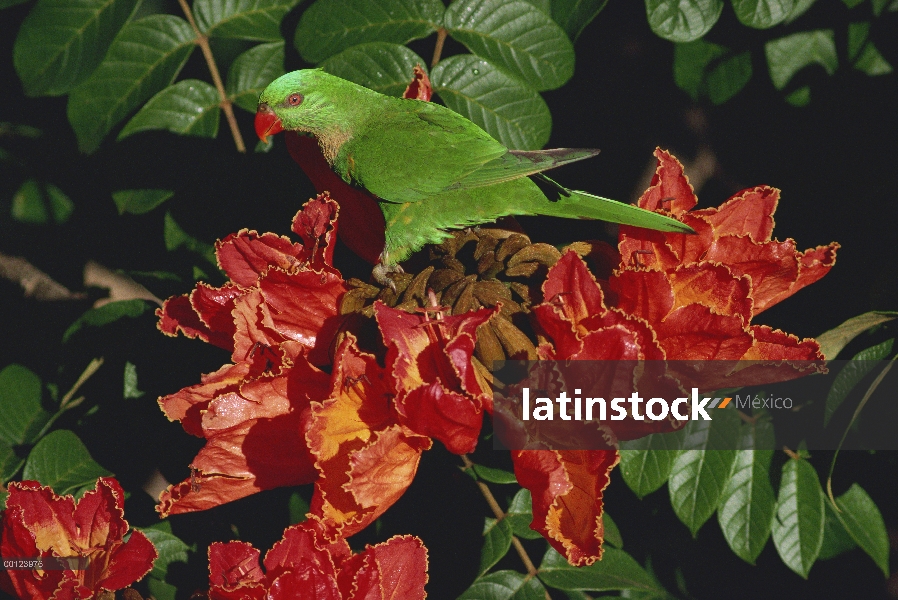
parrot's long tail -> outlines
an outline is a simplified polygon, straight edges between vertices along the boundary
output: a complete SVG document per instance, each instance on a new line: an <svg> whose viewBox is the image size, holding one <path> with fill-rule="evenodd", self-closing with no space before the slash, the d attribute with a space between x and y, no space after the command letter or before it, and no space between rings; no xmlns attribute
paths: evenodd
<svg viewBox="0 0 898 600"><path fill-rule="evenodd" d="M695 233L692 228L677 220L661 214L644 210L635 206L581 191L566 188L542 174L536 176L544 185L540 186L548 201L533 207L533 211L539 215L583 219L595 219L668 232L687 233Z"/></svg>

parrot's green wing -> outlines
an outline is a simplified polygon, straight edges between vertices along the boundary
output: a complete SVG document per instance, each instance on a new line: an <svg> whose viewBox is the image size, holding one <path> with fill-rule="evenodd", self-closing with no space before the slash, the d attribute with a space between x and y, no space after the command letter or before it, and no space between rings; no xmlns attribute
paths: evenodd
<svg viewBox="0 0 898 600"><path fill-rule="evenodd" d="M577 149L560 148L556 149L533 151L517 151L513 150L484 164L473 172L446 188L447 190L471 188L490 185L532 175L570 163L592 157L600 152L596 149Z"/></svg>

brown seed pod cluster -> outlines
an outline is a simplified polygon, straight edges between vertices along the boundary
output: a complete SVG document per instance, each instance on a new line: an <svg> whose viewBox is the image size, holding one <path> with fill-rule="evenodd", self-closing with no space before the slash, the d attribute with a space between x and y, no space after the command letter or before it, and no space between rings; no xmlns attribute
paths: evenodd
<svg viewBox="0 0 898 600"><path fill-rule="evenodd" d="M474 228L453 233L452 237L438 245L428 247L410 261L416 271L392 275L396 290L354 279L347 281L350 288L341 301L341 314L355 313L369 318L373 317L373 302L379 300L392 307L410 311L433 306L445 307L448 314L457 315L484 307L501 306L499 314L477 330L476 357L489 369L495 361L510 358L536 360L535 338L526 317L531 306L542 301L540 288L548 269L559 260L561 253L553 246L543 243L534 243L524 234L503 229Z"/></svg>

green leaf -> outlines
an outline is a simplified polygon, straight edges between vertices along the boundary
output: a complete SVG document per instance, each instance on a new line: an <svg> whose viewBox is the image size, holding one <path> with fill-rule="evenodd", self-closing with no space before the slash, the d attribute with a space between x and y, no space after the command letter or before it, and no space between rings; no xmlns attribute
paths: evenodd
<svg viewBox="0 0 898 600"><path fill-rule="evenodd" d="M766 29L774 26L784 21L791 15L795 8L796 0L732 0L733 7L740 22L747 26L760 29Z"/></svg>
<svg viewBox="0 0 898 600"><path fill-rule="evenodd" d="M794 34L767 42L765 46L765 52L772 81L777 89L782 90L797 72L805 67L815 63L821 65L831 76L835 71L838 65L833 30L815 30Z"/></svg>
<svg viewBox="0 0 898 600"><path fill-rule="evenodd" d="M793 9L784 22L785 23L790 23L806 12L817 0L795 0Z"/></svg>
<svg viewBox="0 0 898 600"><path fill-rule="evenodd" d="M9 493L4 489L0 489L0 510L5 510L6 506L6 502L9 495Z"/></svg>
<svg viewBox="0 0 898 600"><path fill-rule="evenodd" d="M604 536L604 542L618 548L623 548L623 540L619 530L616 524L607 512L603 511L602 516Z"/></svg>
<svg viewBox="0 0 898 600"><path fill-rule="evenodd" d="M653 434L639 439L620 442L620 463L619 468L624 480L634 493L640 498L660 488L668 479L674 461L678 455L685 437L685 433L683 429L676 432L661 434Z"/></svg>
<svg viewBox="0 0 898 600"><path fill-rule="evenodd" d="M284 41L257 45L238 56L234 61L228 71L225 89L231 100L240 107L250 112L255 113L261 93L272 81L284 73Z"/></svg>
<svg viewBox="0 0 898 600"><path fill-rule="evenodd" d="M647 16L652 31L660 37L675 42L687 42L695 40L705 35L717 21L723 9L723 4L721 0L645 0Z"/></svg>
<svg viewBox="0 0 898 600"><path fill-rule="evenodd" d="M432 85L446 106L471 120L509 148L523 150L540 149L548 141L551 130L551 115L545 102L539 94L498 69L488 62L472 55L466 54L451 57L440 62L433 70L431 76Z"/></svg>
<svg viewBox="0 0 898 600"><path fill-rule="evenodd" d="M893 338L861 351L846 363L834 380L828 393L826 401L824 417L824 426L828 425L831 418L857 384L878 365L880 360L884 359L891 353L894 342Z"/></svg>
<svg viewBox="0 0 898 600"><path fill-rule="evenodd" d="M769 471L773 453L774 437L772 424L764 419L752 424L741 424L742 442L736 456L732 472L721 496L718 514L718 521L728 544L735 554L750 564L754 564L769 538L776 505L774 491L770 481Z"/></svg>
<svg viewBox="0 0 898 600"><path fill-rule="evenodd" d="M892 12L898 11L898 3L894 0L872 0L873 15L879 16L886 8L890 6L889 10L894 11Z"/></svg>
<svg viewBox="0 0 898 600"><path fill-rule="evenodd" d="M405 44L412 40L428 36L440 27L445 9L440 0L381 0L375 3L368 0L318 0L304 12L296 31L294 43L301 56L308 62L317 63L352 46L368 42L386 42Z"/></svg>
<svg viewBox="0 0 898 600"><path fill-rule="evenodd" d="M848 49L849 59L852 63L854 68L865 73L870 76L876 76L891 73L893 68L869 40L870 22L849 23L849 36Z"/></svg>
<svg viewBox="0 0 898 600"><path fill-rule="evenodd" d="M0 0L0 10L21 4L22 4L31 0Z"/></svg>
<svg viewBox="0 0 898 600"><path fill-rule="evenodd" d="M159 579L152 577L148 577L146 580L147 587L151 595L154 600L176 600L177 596L177 587Z"/></svg>
<svg viewBox="0 0 898 600"><path fill-rule="evenodd" d="M12 447L4 442L0 442L0 483L6 483L16 474L23 464L24 460L18 457Z"/></svg>
<svg viewBox="0 0 898 600"><path fill-rule="evenodd" d="M825 502L825 511L824 534L820 552L818 558L820 560L826 560L853 549L857 547L857 545L841 523L835 511L829 502Z"/></svg>
<svg viewBox="0 0 898 600"><path fill-rule="evenodd" d="M134 11L140 0L38 0L22 24L13 49L13 62L27 96L58 95L66 93L88 77L101 62L113 39Z"/></svg>
<svg viewBox="0 0 898 600"><path fill-rule="evenodd" d="M505 470L487 467L475 464L473 468L478 477L486 481L497 484L516 484L517 480L514 474Z"/></svg>
<svg viewBox="0 0 898 600"><path fill-rule="evenodd" d="M187 563L189 546L171 532L171 525L166 521L154 525L150 527L140 529L153 544L156 548L159 556L153 564L153 568L149 575L163 581L167 576L169 565L176 562Z"/></svg>
<svg viewBox="0 0 898 600"><path fill-rule="evenodd" d="M702 96L708 96L714 104L721 104L730 98L745 86L752 76L751 56L749 52L735 54L728 48L700 40L676 45L674 55L674 78L678 86L695 100Z"/></svg>
<svg viewBox="0 0 898 600"><path fill-rule="evenodd" d="M139 398L141 397L146 393L138 388L138 382L136 365L130 362L126 361L124 369L124 374L123 397L126 399Z"/></svg>
<svg viewBox="0 0 898 600"><path fill-rule="evenodd" d="M17 364L10 364L0 371L0 441L9 446L32 443L52 416L41 407L42 385L37 375L25 367Z"/></svg>
<svg viewBox="0 0 898 600"><path fill-rule="evenodd" d="M66 223L74 210L74 204L70 198L57 187L49 183L40 183L33 179L29 179L24 182L17 191L12 200L11 214L13 218L21 222L33 224L45 224L52 221L58 224Z"/></svg>
<svg viewBox="0 0 898 600"><path fill-rule="evenodd" d="M191 236L176 223L170 212L167 211L165 216L164 225L164 239L167 251L172 251L182 247L205 258L211 265L217 266L214 248L211 244L204 243Z"/></svg>
<svg viewBox="0 0 898 600"><path fill-rule="evenodd" d="M530 528L531 523L533 518L532 513L532 496L528 489L520 489L512 500L506 513L506 519L511 525L513 533L516 537L527 539L538 539L542 537L540 533Z"/></svg>
<svg viewBox="0 0 898 600"><path fill-rule="evenodd" d="M839 352L859 334L898 317L898 312L892 311L871 311L849 319L833 329L816 336L816 340L820 346L821 352L827 360L835 359Z"/></svg>
<svg viewBox="0 0 898 600"><path fill-rule="evenodd" d="M163 129L177 134L213 138L217 135L219 123L220 99L217 91L212 85L196 79L186 79L164 89L151 98L125 126L116 139L120 140L140 131Z"/></svg>
<svg viewBox="0 0 898 600"><path fill-rule="evenodd" d="M685 435L682 451L674 461L669 480L671 503L676 514L695 536L701 526L715 511L728 481L736 457L735 442L739 437L739 418L735 409L714 410L713 420L689 421L685 428Z"/></svg>
<svg viewBox="0 0 898 600"><path fill-rule="evenodd" d="M107 133L129 113L159 91L171 84L185 63L194 46L194 33L186 21L172 15L152 15L126 25L114 40L104 60L91 76L71 92L68 104L68 118L78 138L79 148L88 153L96 150Z"/></svg>
<svg viewBox="0 0 898 600"><path fill-rule="evenodd" d="M158 189L131 189L112 192L112 196L120 215L127 213L138 215L147 213L173 196L174 192L172 190Z"/></svg>
<svg viewBox="0 0 898 600"><path fill-rule="evenodd" d="M563 556L550 547L546 553L538 570L538 577L549 586L563 590L584 590L597 591L632 590L657 594L664 594L665 592L648 572L644 569L628 554L622 550L608 547L604 549L602 559L588 566L578 567L571 566Z"/></svg>
<svg viewBox="0 0 898 600"><path fill-rule="evenodd" d="M576 41L584 29L598 14L607 4L608 0L551 0L551 15L554 21L560 25L572 41Z"/></svg>
<svg viewBox="0 0 898 600"><path fill-rule="evenodd" d="M480 566L478 572L478 577L482 576L493 566L506 555L511 545L513 534L511 525L506 519L498 520L491 518L485 518L484 531L483 530L484 544L481 550Z"/></svg>
<svg viewBox="0 0 898 600"><path fill-rule="evenodd" d="M296 524L305 521L310 510L309 503L301 496L299 492L295 491L290 495L288 502L288 507L290 524Z"/></svg>
<svg viewBox="0 0 898 600"><path fill-rule="evenodd" d="M886 578L890 576L889 561L889 539L882 515L872 498L855 482L847 492L836 498L836 504L841 511L836 516L852 539L872 558L883 572Z"/></svg>
<svg viewBox="0 0 898 600"><path fill-rule="evenodd" d="M772 533L775 546L784 563L803 578L807 578L809 571L819 554L823 539L824 517L824 496L816 471L806 460L790 459L783 468L778 499L776 516L773 522Z"/></svg>
<svg viewBox="0 0 898 600"><path fill-rule="evenodd" d="M515 571L503 570L479 578L456 600L546 600L546 591L539 579L535 578L528 579L526 575Z"/></svg>
<svg viewBox="0 0 898 600"><path fill-rule="evenodd" d="M211 37L230 38L270 42L281 41L280 24L284 16L300 0L194 0L193 10L197 25L202 32Z"/></svg>
<svg viewBox="0 0 898 600"><path fill-rule="evenodd" d="M27 458L22 479L39 481L43 485L48 485L59 495L73 494L83 488L93 486L97 478L113 475L93 460L88 451L76 434L68 430L56 430L41 439L32 450Z"/></svg>
<svg viewBox="0 0 898 600"><path fill-rule="evenodd" d="M452 37L465 45L475 54L489 61L513 76L523 79L529 86L538 91L558 88L570 79L574 70L574 48L566 33L546 14L524 0L456 0L446 10L445 25Z"/></svg>
<svg viewBox="0 0 898 600"><path fill-rule="evenodd" d="M354 46L322 62L320 66L329 73L387 95L401 97L412 80L413 68L417 65L426 65L425 61L413 51L401 45L383 42L373 42Z"/></svg>
<svg viewBox="0 0 898 600"><path fill-rule="evenodd" d="M63 336L63 343L67 342L74 334L86 326L100 327L118 320L123 317L137 317L151 309L145 300L133 299L107 303L101 307L90 309L78 318L66 331Z"/></svg>

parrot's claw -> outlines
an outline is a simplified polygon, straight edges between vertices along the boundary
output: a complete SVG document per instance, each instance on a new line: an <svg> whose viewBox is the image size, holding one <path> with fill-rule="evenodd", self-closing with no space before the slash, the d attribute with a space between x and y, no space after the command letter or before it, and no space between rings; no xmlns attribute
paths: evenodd
<svg viewBox="0 0 898 600"><path fill-rule="evenodd" d="M392 278L388 275L395 273L404 273L404 271L399 264L387 264L383 261L374 266L372 272L373 278L381 285L390 287L395 292L396 290L396 285Z"/></svg>

